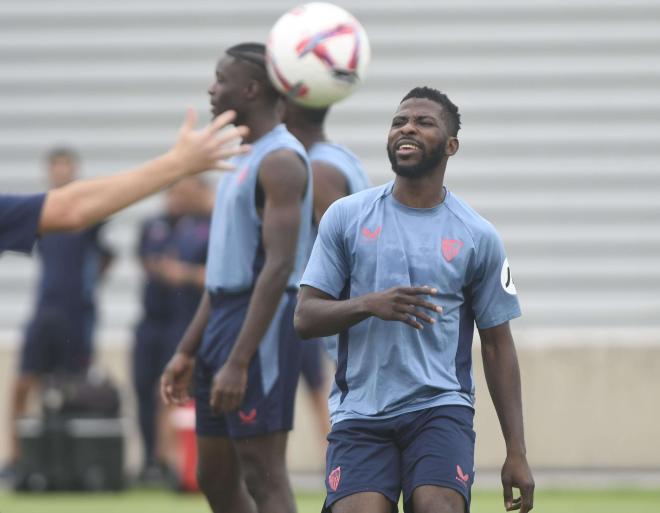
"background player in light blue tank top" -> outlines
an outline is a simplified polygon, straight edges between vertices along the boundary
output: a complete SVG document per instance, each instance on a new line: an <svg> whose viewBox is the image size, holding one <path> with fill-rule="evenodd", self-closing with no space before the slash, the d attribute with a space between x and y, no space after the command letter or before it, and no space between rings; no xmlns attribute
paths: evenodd
<svg viewBox="0 0 660 513"><path fill-rule="evenodd" d="M312 178L304 147L281 123L278 94L269 82L265 67L265 46L257 43L245 43L230 48L216 66L216 79L209 91L214 115L230 107L237 112L237 120L250 128L251 153L233 160L236 169L222 178L219 184L212 220L207 264L206 291L195 316L163 376L161 389L167 401L178 401L186 397L194 366L199 483L214 511L253 512L255 503L258 511L292 512L296 510L284 462L288 432L292 427L295 392L300 368L301 342L293 330L293 318L299 281L307 259L312 220Z"/></svg>
<svg viewBox="0 0 660 513"><path fill-rule="evenodd" d="M329 206L338 199L365 189L372 185L359 159L346 147L328 140L325 131L325 123L329 108L315 109L303 107L287 99L284 120L288 129L305 146L312 169L314 185L314 218L312 244L316 236L318 223ZM321 446L325 447L324 443L330 425L327 405L328 383L323 347L324 343L328 351L331 355L336 353L337 337L333 336L322 339L311 339L303 343L301 374L308 388L319 427Z"/></svg>
<svg viewBox="0 0 660 513"><path fill-rule="evenodd" d="M462 512L469 509L474 460L474 436L472 425L474 393L471 358L471 346L475 321L480 334L486 377L506 440L507 458L502 471L506 507L527 511L532 508L533 480L525 457L519 370L508 321L520 315L516 291L501 241L494 227L443 186L447 159L458 151L457 133L461 123L457 108L446 96L432 88L415 88L403 99L392 121L387 150L396 178L394 182L344 198L333 204L324 215L305 275L295 321L297 330L305 338L339 333L338 367L330 402L333 424L328 440L326 507L334 512L389 512L402 490L406 511L429 513L443 503L447 512ZM521 504L512 501L512 485L521 489Z"/></svg>

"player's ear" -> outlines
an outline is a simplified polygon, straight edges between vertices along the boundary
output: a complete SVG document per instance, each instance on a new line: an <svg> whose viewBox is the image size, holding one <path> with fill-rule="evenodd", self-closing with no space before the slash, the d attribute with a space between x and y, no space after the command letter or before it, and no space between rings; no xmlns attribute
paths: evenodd
<svg viewBox="0 0 660 513"><path fill-rule="evenodd" d="M452 156L456 154L459 148L459 140L455 137L449 137L445 147L445 155L448 157Z"/></svg>
<svg viewBox="0 0 660 513"><path fill-rule="evenodd" d="M253 100L261 94L263 86L259 81L254 79L250 79L247 83L245 89L245 95L247 100Z"/></svg>

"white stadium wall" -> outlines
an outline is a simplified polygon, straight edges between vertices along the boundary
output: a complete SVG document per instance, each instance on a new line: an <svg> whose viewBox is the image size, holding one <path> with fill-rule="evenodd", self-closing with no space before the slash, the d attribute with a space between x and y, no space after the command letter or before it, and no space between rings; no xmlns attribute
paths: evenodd
<svg viewBox="0 0 660 513"><path fill-rule="evenodd" d="M546 466L614 465L619 460L594 457L613 441L584 435L584 449L562 459L544 437L548 415L541 405L552 405L553 416L576 415L576 425L588 424L592 416L574 405L576 393L586 401L601 401L626 389L654 390L657 405L660 326L660 2L653 0L500 0L414 0L408 2L359 0L336 2L359 17L370 37L373 57L366 83L354 96L334 107L329 123L330 138L348 145L362 158L375 184L392 179L384 148L390 117L401 97L416 84L442 88L458 105L462 114L461 149L448 166L446 184L496 225L506 245L525 316L512 323L523 362L530 449ZM83 0L0 2L0 191L29 192L44 189L41 155L54 144L65 143L81 150L85 177L103 174L138 163L166 149L188 104L208 113L208 90L217 56L232 43L265 39L270 24L297 2L274 0L231 2L223 0L141 0L102 2ZM139 316L140 271L133 255L138 222L158 208L159 200L150 200L116 217L108 226L108 237L121 254L100 294L101 318L98 339L106 352L127 351L134 323ZM0 337L3 379L30 310L37 268L34 260L3 254L0 264ZM619 426L617 409L604 408L598 422L602 427L612 420L625 440L636 440L648 424L660 426L658 415L633 417ZM660 467L660 450L656 435L655 448L634 452L624 466ZM489 434L497 425L489 420L480 463L494 464L500 441ZM603 373L600 389L580 374L581 369ZM639 411L649 406L635 393L627 398ZM619 366L608 381L608 366L594 368L594 362ZM478 408L491 408L482 386Z"/></svg>

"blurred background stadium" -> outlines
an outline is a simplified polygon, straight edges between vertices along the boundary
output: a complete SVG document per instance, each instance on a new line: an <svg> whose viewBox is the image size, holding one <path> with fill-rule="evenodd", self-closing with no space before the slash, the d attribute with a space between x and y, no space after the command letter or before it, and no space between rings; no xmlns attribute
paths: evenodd
<svg viewBox="0 0 660 513"><path fill-rule="evenodd" d="M499 0L414 0L406 1L347 0L334 2L352 11L364 24L372 43L372 61L366 83L355 95L335 107L329 121L331 138L352 148L363 160L375 184L391 179L384 145L390 117L401 97L414 85L428 85L444 90L462 111L461 150L449 163L447 184L497 226L506 244L524 315L512 324L521 359L528 454L539 483L660 487L660 41L660 2L656 0ZM276 0L231 2L223 0L118 0L111 2L80 0L3 0L0 7L0 184L2 192L27 192L44 190L42 153L54 144L67 143L81 150L84 176L100 175L133 165L165 150L187 105L208 113L207 93L217 57L230 45L243 40L264 40L271 24L295 2ZM141 274L134 253L139 221L159 208L155 198L112 219L107 235L120 254L100 295L101 319L97 340L97 359L123 387L125 416L129 419L128 468L139 466L129 375L128 350L139 311ZM4 384L14 372L22 328L30 312L38 265L29 259L3 254L0 269L0 378ZM475 350L478 406L477 472L497 471L503 460L504 446L482 376L477 343ZM315 458L307 402L299 401L290 459L293 472L319 471L321 457ZM5 438L7 388L0 388L0 434ZM482 485L497 486L494 475Z"/></svg>

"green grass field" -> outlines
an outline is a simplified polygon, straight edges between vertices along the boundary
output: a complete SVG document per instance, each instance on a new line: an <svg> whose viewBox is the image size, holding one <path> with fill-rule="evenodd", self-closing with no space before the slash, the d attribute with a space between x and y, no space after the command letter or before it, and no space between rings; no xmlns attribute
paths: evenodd
<svg viewBox="0 0 660 513"><path fill-rule="evenodd" d="M149 491L135 490L129 492L114 494L60 494L28 495L14 494L6 491L0 492L0 513L177 513L210 513L202 497L198 495L182 495L161 491ZM660 513L660 489L653 491L612 490L596 491L537 491L534 511L546 513ZM504 511L500 494L495 491L478 491L474 494L472 513L492 513ZM319 513L322 500L322 494L299 493L297 497L299 513Z"/></svg>

